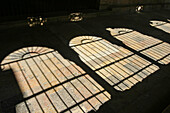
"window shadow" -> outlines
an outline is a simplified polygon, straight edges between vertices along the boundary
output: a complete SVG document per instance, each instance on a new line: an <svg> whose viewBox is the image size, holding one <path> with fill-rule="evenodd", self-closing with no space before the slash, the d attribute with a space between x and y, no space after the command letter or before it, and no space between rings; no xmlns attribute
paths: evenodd
<svg viewBox="0 0 170 113"><path fill-rule="evenodd" d="M151 22L150 20L150 25L153 27L157 28L165 32L170 33L170 23L162 21L160 21L152 20Z"/></svg>
<svg viewBox="0 0 170 113"><path fill-rule="evenodd" d="M76 37L71 40L69 45L72 49L78 53L81 60L94 71L102 78L117 90L120 91L124 91L131 88L133 86L137 83L142 81L145 78L153 73L159 69L159 67L155 65L141 57L126 49L120 46L115 45L99 37L91 36L78 36L80 37Z"/></svg>
<svg viewBox="0 0 170 113"><path fill-rule="evenodd" d="M170 45L166 42L164 42L160 40L153 37L142 34L136 31L130 30L132 29L120 28L111 29L113 28L107 28L108 31L110 31L111 35L115 38L121 41L126 45L136 51L137 51L153 60L159 62L161 64L165 65L169 64L170 60L170 53L169 48L170 50Z"/></svg>
<svg viewBox="0 0 170 113"><path fill-rule="evenodd" d="M83 70L73 62L70 61L63 58L58 52L48 48L44 47L40 47L34 46L36 47L26 47L13 52L6 57L1 63L1 67L3 71L7 70L12 69L23 96L23 99L18 102L17 104L13 105L17 113L20 112L26 113L27 112L88 112L92 110L97 111L100 106L106 102L111 99L111 95L100 85L93 79Z"/></svg>

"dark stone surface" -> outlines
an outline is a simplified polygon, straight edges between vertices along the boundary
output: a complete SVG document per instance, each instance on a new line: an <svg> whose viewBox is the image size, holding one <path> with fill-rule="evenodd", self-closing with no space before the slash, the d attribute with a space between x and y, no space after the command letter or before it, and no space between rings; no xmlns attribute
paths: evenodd
<svg viewBox="0 0 170 113"><path fill-rule="evenodd" d="M93 79L94 79L111 94L111 100L104 104L97 112L102 113L106 112L109 113L158 113L162 112L165 107L169 104L170 100L170 70L170 65L163 66L159 64L160 70L148 77L143 82L139 83L133 87L129 90L124 92L119 92L114 89L107 83L96 74L79 59L78 54L73 51L69 46L70 40L77 36L81 36L85 35L92 36L98 36L103 38L109 41L114 44L120 45L134 52L139 55L142 55L137 52L131 49L124 45L119 41L113 38L110 34L106 29L107 27L116 28L129 28L149 36L152 36L166 42L170 43L169 34L165 32L150 26L149 21L154 19L155 20L167 21L170 17L169 11L162 11L143 13L138 14L116 15L111 15L92 18L86 19L80 22L62 22L50 21L44 26L40 26L29 28L26 22L24 23L15 23L15 25L6 23L7 24L0 25L0 60L1 62L4 58L6 56L12 52L23 47L34 46L42 46L52 48L56 50L65 58L75 62L78 65L84 70L91 75ZM4 81L0 83L9 82L13 75L11 72L7 78L3 78L4 72L0 72L0 76ZM10 98L14 98L20 94L20 90L19 93L15 93L7 92ZM4 88L9 89L13 87L7 84ZM1 91L0 97L2 97L5 93L4 91ZM146 57L146 59L152 62L152 60ZM14 83L16 86L17 84L15 81ZM12 108L8 107L7 110ZM1 101L1 106L3 106L2 103Z"/></svg>

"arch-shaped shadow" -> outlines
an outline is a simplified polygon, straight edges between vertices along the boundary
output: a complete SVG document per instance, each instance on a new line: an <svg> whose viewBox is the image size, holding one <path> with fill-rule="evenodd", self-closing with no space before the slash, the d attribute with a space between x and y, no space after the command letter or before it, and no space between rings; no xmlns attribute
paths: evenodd
<svg viewBox="0 0 170 113"><path fill-rule="evenodd" d="M167 43L153 37L145 35L131 29L121 28L117 28L111 29L113 28L107 28L106 30L110 31L111 35L115 38L123 42L124 44L133 49L156 61L160 63L161 64L169 64L170 60L170 45ZM125 32L122 32L123 31Z"/></svg>
<svg viewBox="0 0 170 113"><path fill-rule="evenodd" d="M102 78L108 83L116 89L120 91L124 91L131 88L133 86L137 83L142 81L145 78L159 69L159 67L155 65L141 57L126 49L120 46L115 45L100 37L90 36L79 36L74 38L70 41L70 42L69 46L75 51L78 53L81 60L94 71Z"/></svg>
<svg viewBox="0 0 170 113"><path fill-rule="evenodd" d="M73 62L65 59L56 51L52 49L45 47L40 47L34 46L36 47L26 47L13 52L2 61L1 66L2 70L12 69L21 91L23 95L23 99L19 101L15 107L17 113L20 112L26 113L27 112L88 112L92 110L98 110L101 105L108 101L111 97L109 93L83 70Z"/></svg>

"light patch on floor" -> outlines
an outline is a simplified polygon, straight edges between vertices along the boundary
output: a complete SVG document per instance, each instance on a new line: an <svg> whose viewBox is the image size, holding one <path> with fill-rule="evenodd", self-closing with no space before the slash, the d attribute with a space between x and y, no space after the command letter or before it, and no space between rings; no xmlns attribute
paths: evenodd
<svg viewBox="0 0 170 113"><path fill-rule="evenodd" d="M124 91L131 88L133 86L137 83L140 82L148 76L150 75L159 69L159 67L144 59L130 51L122 47L115 45L111 43L106 40L99 37L89 36L80 36L71 40L69 45L72 49L78 53L81 60L93 70L101 77L112 86L116 89L120 91ZM89 40L84 43L81 42L85 42L82 40Z"/></svg>
<svg viewBox="0 0 170 113"><path fill-rule="evenodd" d="M150 21L150 25L157 28L162 30L168 33L170 33L170 23L161 21L157 21L153 20L155 21Z"/></svg>
<svg viewBox="0 0 170 113"><path fill-rule="evenodd" d="M134 31L130 29L124 30L126 28L117 28L113 29L111 28L107 28L110 32L113 37L121 41L126 45L135 50L138 51L143 54L156 61L157 61L162 64L169 64L170 60L170 44L169 44L158 39L154 38L150 36L144 35L136 31ZM118 31L122 31L123 29L125 33L121 33ZM131 32L126 32L129 31Z"/></svg>
<svg viewBox="0 0 170 113"><path fill-rule="evenodd" d="M80 21L84 20L83 19L83 14L79 12L75 13L71 13L69 16L69 20L73 22Z"/></svg>
<svg viewBox="0 0 170 113"><path fill-rule="evenodd" d="M47 113L66 112L80 113L84 112L88 112L92 110L98 110L100 106L106 102L111 99L111 95L92 78L83 70L73 62L70 61L63 58L58 52L48 48L44 47L27 47L18 50L12 53L8 56L2 61L1 66L2 70L12 69L13 72L21 90L23 95L24 101L16 105L16 113L29 113L27 112L35 113L39 113L43 112Z"/></svg>

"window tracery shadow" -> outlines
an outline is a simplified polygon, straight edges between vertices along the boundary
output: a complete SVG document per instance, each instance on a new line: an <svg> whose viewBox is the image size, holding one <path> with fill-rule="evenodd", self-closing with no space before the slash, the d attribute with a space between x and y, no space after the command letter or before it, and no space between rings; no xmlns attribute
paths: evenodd
<svg viewBox="0 0 170 113"><path fill-rule="evenodd" d="M170 47L169 43L165 42L162 41L153 37L145 35L131 29L121 28L117 28L113 29L111 28L107 28L108 31L110 31L111 35L115 38L121 41L126 45L136 51L141 53L142 54L159 63L165 65L169 64L170 60L170 53L169 49ZM124 33L120 33L119 31L121 31L124 30Z"/></svg>
<svg viewBox="0 0 170 113"><path fill-rule="evenodd" d="M106 102L111 99L111 95L88 74L73 62L70 61L63 58L58 52L48 48L44 47L40 47L34 46L36 47L27 47L17 50L10 54L3 60L1 64L1 68L3 71L7 70L12 69L18 84L23 95L23 99L19 101L15 107L16 113L23 112L25 113L30 112L88 112L92 110L98 110L100 106Z"/></svg>
<svg viewBox="0 0 170 113"><path fill-rule="evenodd" d="M159 21L154 20L150 21L150 24L151 26L161 30L165 32L170 33L170 23L162 21Z"/></svg>
<svg viewBox="0 0 170 113"><path fill-rule="evenodd" d="M131 88L133 86L137 83L140 82L148 76L160 69L159 68L159 67L155 65L141 57L126 49L120 46L115 45L105 40L100 37L90 36L78 36L80 37L76 37L71 40L69 45L72 49L78 53L81 60L89 67L114 88L119 91L124 91Z"/></svg>

